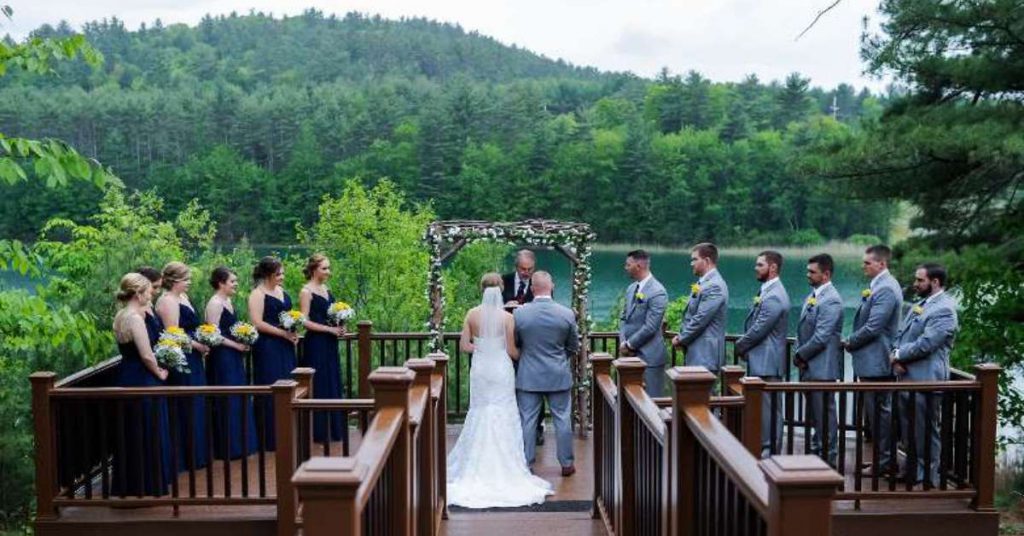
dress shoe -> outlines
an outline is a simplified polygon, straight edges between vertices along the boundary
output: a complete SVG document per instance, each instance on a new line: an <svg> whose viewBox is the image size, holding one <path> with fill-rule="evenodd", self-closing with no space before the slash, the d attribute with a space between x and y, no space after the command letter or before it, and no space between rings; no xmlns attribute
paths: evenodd
<svg viewBox="0 0 1024 536"><path fill-rule="evenodd" d="M570 466L565 466L561 468L561 475L564 477L568 477L573 475L576 471L575 465L568 465Z"/></svg>

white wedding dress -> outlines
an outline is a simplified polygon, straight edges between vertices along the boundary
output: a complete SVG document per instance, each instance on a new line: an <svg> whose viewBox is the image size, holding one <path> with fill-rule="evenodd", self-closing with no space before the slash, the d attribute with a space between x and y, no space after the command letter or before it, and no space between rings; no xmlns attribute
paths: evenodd
<svg viewBox="0 0 1024 536"><path fill-rule="evenodd" d="M554 493L552 485L531 473L526 464L521 423L515 393L515 379L512 361L507 352L503 305L500 290L495 287L485 289L480 316L480 334L475 338L470 377L470 405L460 436L447 458L447 504L470 508L511 507L542 503L546 496Z"/></svg>

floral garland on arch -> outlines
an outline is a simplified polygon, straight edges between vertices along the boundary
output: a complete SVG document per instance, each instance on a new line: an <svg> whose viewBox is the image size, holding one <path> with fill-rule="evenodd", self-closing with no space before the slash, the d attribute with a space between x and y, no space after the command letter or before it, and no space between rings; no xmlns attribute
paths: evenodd
<svg viewBox="0 0 1024 536"><path fill-rule="evenodd" d="M576 314L581 348L585 348L592 319L587 308L591 274L590 259L592 252L592 244L596 237L587 224L538 219L517 222L496 222L463 220L437 221L429 225L423 238L429 248L431 259L428 276L427 299L431 305L432 311L427 327L431 337L430 347L434 352L443 350L445 294L442 268L444 262L467 244L482 240L518 246L537 247L553 246L569 258L573 263L571 307ZM576 394L589 395L590 366L585 360L579 359L573 368ZM589 404L581 404L578 413L586 411ZM577 414L578 423L589 422L581 415Z"/></svg>

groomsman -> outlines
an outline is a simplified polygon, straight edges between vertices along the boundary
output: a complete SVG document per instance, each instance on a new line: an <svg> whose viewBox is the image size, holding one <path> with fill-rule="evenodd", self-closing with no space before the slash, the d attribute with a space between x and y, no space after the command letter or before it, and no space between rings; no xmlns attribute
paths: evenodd
<svg viewBox="0 0 1024 536"><path fill-rule="evenodd" d="M627 288L625 306L620 319L619 338L621 342L620 356L637 356L647 364L644 377L645 389L651 397L661 397L664 391L665 367L667 354L662 333L662 324L668 300L666 290L650 271L650 257L643 249L628 252L625 263L625 270L634 282Z"/></svg>
<svg viewBox="0 0 1024 536"><path fill-rule="evenodd" d="M845 349L852 355L854 375L862 381L879 381L892 382L894 378L889 360L889 353L900 325L900 305L902 301L902 291L898 282L889 272L888 267L892 254L890 248L884 245L873 245L866 249L863 258L863 273L872 280L867 288L862 291L860 305L855 314L852 332L844 344ZM890 469L891 395L885 392L864 394L863 413L869 426L873 440L877 444L879 455L871 472L888 473ZM874 422L876 410L879 414L878 422Z"/></svg>
<svg viewBox="0 0 1024 536"><path fill-rule="evenodd" d="M735 343L735 353L747 361L747 375L760 377L767 382L781 382L788 356L786 339L790 301L787 293L779 277L783 261L782 255L776 251L766 250L757 257L755 265L756 277L762 284L745 321L744 333ZM762 458L780 450L783 433L782 398L765 395L762 406ZM776 425L772 431L772 420Z"/></svg>
<svg viewBox="0 0 1024 536"><path fill-rule="evenodd" d="M674 347L685 348L685 366L702 366L717 375L724 360L725 348L725 335L729 294L728 286L717 270L718 248L712 243L701 243L694 246L691 251L691 263L693 274L699 278L691 287L691 295L678 334L671 342Z"/></svg>
<svg viewBox="0 0 1024 536"><path fill-rule="evenodd" d="M810 258L807 267L807 279L813 290L803 303L797 331L797 347L794 353L794 364L800 370L800 381L821 381L834 382L840 379L843 362L843 353L841 345L841 333L843 325L843 305L841 297L831 282L834 266L833 258L827 254L819 254ZM812 425L811 448L812 453L821 457L834 467L837 459L837 419L835 398L833 392L807 392L807 415ZM827 445L823 445L823 438L827 438Z"/></svg>
<svg viewBox="0 0 1024 536"><path fill-rule="evenodd" d="M900 381L948 381L950 368L950 354L958 322L955 301L944 290L947 279L947 270L939 264L925 263L916 268L914 287L920 301L913 306L898 332L890 358L893 369ZM907 466L906 477L918 483L925 479L926 440L930 443L929 452L928 480L933 487L938 484L940 452L940 397L935 393L916 392L912 401L910 392L900 393L902 436L906 444L910 442L910 411L914 412L913 448L916 455L916 468Z"/></svg>

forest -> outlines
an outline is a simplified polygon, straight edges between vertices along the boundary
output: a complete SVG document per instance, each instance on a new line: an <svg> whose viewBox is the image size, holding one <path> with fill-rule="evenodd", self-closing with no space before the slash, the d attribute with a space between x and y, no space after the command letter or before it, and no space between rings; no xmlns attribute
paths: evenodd
<svg viewBox="0 0 1024 536"><path fill-rule="evenodd" d="M844 84L832 89L817 88L797 72L782 81L713 82L696 72L674 74L665 69L652 79L571 66L448 24L419 19L391 20L355 14L337 17L310 10L297 17L278 19L259 13L205 17L197 26L153 24L130 30L116 17L85 25L82 35L106 59L98 70L79 60L55 65L55 77L15 71L0 79L0 132L24 137L60 139L112 169L128 188L157 192L173 215L197 198L219 223L218 242L278 243L291 241L296 224L312 224L320 198L355 177L368 186L388 177L415 203L430 203L438 217L506 220L543 216L591 223L601 241L685 244L701 238L736 243L809 244L863 233L885 238L894 212L892 202L858 200L835 180L807 171L812 150L842 143L882 111L886 99ZM0 236L32 239L49 216L80 219L91 213L102 193L82 183L46 193L19 182L0 186ZM35 38L64 38L76 32L66 24L37 28Z"/></svg>

